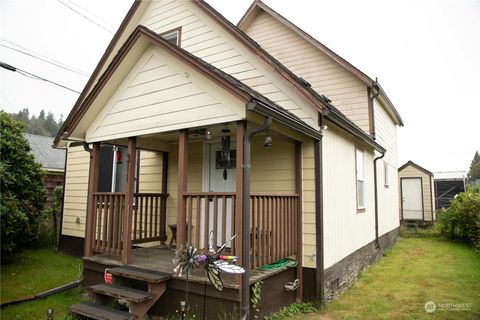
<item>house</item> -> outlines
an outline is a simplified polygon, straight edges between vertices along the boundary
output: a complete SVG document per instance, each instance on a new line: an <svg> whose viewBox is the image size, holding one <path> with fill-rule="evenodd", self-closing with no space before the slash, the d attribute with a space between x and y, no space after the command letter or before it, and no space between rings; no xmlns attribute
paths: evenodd
<svg viewBox="0 0 480 320"><path fill-rule="evenodd" d="M451 202L455 197L458 194L465 191L467 178L467 171L444 171L442 172L434 172L434 183L435 203L435 207L439 209L444 208L449 208Z"/></svg>
<svg viewBox="0 0 480 320"><path fill-rule="evenodd" d="M399 199L400 205L400 217L401 221L407 222L411 221L417 223L419 222L434 223L435 219L435 193L433 173L422 167L412 161L408 161L398 169L399 185L400 195Z"/></svg>
<svg viewBox="0 0 480 320"><path fill-rule="evenodd" d="M31 152L34 156L36 162L41 164L42 169L46 171L46 175L44 179L44 183L47 197L47 205L51 205L53 198L53 191L58 186L63 186L65 166L65 151L57 149L52 147L54 138L50 137L26 133L25 136L31 148Z"/></svg>
<svg viewBox="0 0 480 320"><path fill-rule="evenodd" d="M140 299L130 298L130 311L136 315L174 313L189 287L189 304L202 306L207 302L215 307L205 309L208 317L216 317L219 308L240 310L244 316L262 316L294 301L330 300L351 284L361 270L373 262L396 241L399 229L397 175L396 127L404 124L381 86L258 0L254 1L237 28L203 1L136 1L118 30L55 140L56 145L68 151L61 247L72 252L83 250L85 282L101 301L105 295L123 296L130 290L122 288L122 293L100 283L106 268L121 282L128 283L128 278L139 280L153 294ZM225 249L247 270L242 276L223 275L224 289L221 294L208 284L203 273L194 273L188 278L173 274L171 242L179 248L186 242L201 250L207 249L209 231L214 231L214 242L219 246L233 235L238 235ZM288 33L305 52L298 56L287 52L293 45L277 40L279 51L269 48L268 39L282 32ZM257 312L250 307L250 286L261 280L264 286ZM287 257L294 258L299 265L261 272L259 267ZM101 307L90 304L72 306L75 313L94 315ZM331 82L324 68L317 69L319 59L339 78ZM285 284L299 280L299 286L285 291ZM271 28L261 28L263 19L270 19ZM273 28L280 28L281 32L272 33Z"/></svg>

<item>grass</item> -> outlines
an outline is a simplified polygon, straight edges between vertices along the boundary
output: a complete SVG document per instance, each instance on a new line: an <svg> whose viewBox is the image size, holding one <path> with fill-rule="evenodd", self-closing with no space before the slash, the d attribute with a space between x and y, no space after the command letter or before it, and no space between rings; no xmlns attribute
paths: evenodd
<svg viewBox="0 0 480 320"><path fill-rule="evenodd" d="M58 253L51 249L38 249L36 250L26 250L7 257L2 257L1 276L1 288L0 295L2 304L8 302L30 297L41 292L69 283L79 278L82 270L82 263L81 259L76 258ZM82 288L75 288L51 296L47 298L30 301L15 305L8 306L1 310L1 319L46 319L48 309L53 309L56 317L67 315L69 306L81 299Z"/></svg>
<svg viewBox="0 0 480 320"><path fill-rule="evenodd" d="M82 260L56 252L52 249L38 249L36 250L26 250L7 257L2 257L1 274L1 290L0 299L2 304L9 301L25 298L76 280L80 277L82 269Z"/></svg>
<svg viewBox="0 0 480 320"><path fill-rule="evenodd" d="M83 287L78 287L47 297L47 298L30 301L15 305L8 306L0 311L0 318L3 320L24 319L39 320L43 320L47 319L47 314L49 309L54 310L54 319L70 319L69 307L74 304L84 300L82 293Z"/></svg>
<svg viewBox="0 0 480 320"><path fill-rule="evenodd" d="M444 240L437 237L416 236L409 238L401 238L396 246L385 254L379 262L368 270L360 274L359 280L340 297L313 313L294 316L288 319L400 319L480 319L480 254L465 245ZM425 304L428 300L437 303L437 310L432 313L425 312ZM471 303L469 311L450 310L463 303Z"/></svg>

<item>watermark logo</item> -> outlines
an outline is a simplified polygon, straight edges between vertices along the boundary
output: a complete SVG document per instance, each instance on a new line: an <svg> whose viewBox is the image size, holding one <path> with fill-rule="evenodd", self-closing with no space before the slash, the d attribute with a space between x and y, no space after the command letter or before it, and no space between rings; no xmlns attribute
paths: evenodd
<svg viewBox="0 0 480 320"><path fill-rule="evenodd" d="M432 301L429 301L425 303L424 307L427 313L431 313L435 312L436 308L436 303Z"/></svg>
<svg viewBox="0 0 480 320"><path fill-rule="evenodd" d="M424 306L426 312L428 313L432 313L436 311L471 311L472 309L472 303L436 303L432 301L427 301Z"/></svg>

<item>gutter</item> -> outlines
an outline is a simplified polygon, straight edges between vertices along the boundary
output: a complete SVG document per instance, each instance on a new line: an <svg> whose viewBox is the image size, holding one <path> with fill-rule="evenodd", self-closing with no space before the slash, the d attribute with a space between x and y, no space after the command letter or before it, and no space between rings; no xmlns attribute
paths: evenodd
<svg viewBox="0 0 480 320"><path fill-rule="evenodd" d="M68 158L68 148L69 147L65 148L65 158L63 182L62 201L61 212L60 216L59 231L57 245L57 250L59 250L60 251L63 246L62 235L63 225L64 209L65 199L66 179L67 160Z"/></svg>
<svg viewBox="0 0 480 320"><path fill-rule="evenodd" d="M323 224L323 168L322 145L322 139L314 140L314 150L315 172L314 171L315 179L315 217L316 239L316 253L315 251L316 258L315 281L316 300L323 304L324 300L324 247Z"/></svg>
<svg viewBox="0 0 480 320"><path fill-rule="evenodd" d="M251 156L251 140L253 136L269 128L272 122L272 117L267 116L261 126L255 129L249 134L246 135L243 142L244 146L243 169L243 196L242 229L242 261L245 272L242 276L242 290L241 309L242 315L241 319L249 319L250 305L250 284L249 280L250 276L250 203L250 182L251 162L250 164Z"/></svg>
<svg viewBox="0 0 480 320"><path fill-rule="evenodd" d="M279 122L284 124L312 138L317 139L321 139L322 135L321 132L317 131L303 122L289 116L278 111L266 104L256 99L252 99L247 105L247 109L250 111L255 111L267 117L275 118Z"/></svg>
<svg viewBox="0 0 480 320"><path fill-rule="evenodd" d="M377 171L377 161L381 159L385 156L386 152L382 152L382 154L374 159L374 187L375 207L375 248L378 249L380 248L379 240L378 223L378 192Z"/></svg>
<svg viewBox="0 0 480 320"><path fill-rule="evenodd" d="M386 149L372 139L372 137L361 129L353 126L349 121L342 117L333 109L329 109L328 111L323 111L322 115L331 122L343 129L349 133L363 140L367 144L373 148L381 153L385 153Z"/></svg>

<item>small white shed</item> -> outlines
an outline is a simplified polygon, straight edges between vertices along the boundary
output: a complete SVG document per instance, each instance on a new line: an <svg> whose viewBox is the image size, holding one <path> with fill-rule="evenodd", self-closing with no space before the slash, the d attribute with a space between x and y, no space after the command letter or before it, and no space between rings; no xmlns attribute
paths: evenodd
<svg viewBox="0 0 480 320"><path fill-rule="evenodd" d="M400 221L420 221L434 223L435 219L435 202L433 173L411 161L409 161L398 169L400 200L399 209L400 207Z"/></svg>

